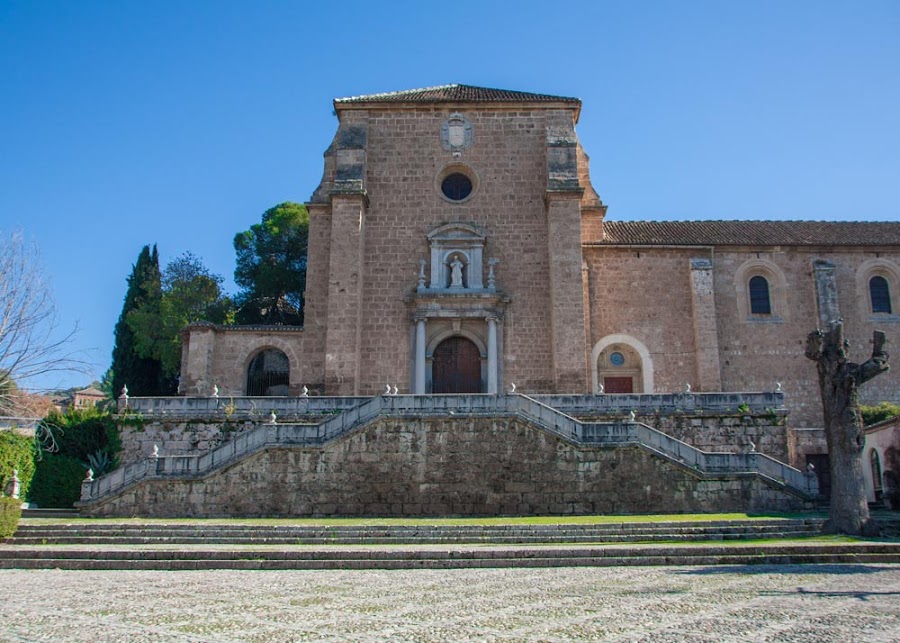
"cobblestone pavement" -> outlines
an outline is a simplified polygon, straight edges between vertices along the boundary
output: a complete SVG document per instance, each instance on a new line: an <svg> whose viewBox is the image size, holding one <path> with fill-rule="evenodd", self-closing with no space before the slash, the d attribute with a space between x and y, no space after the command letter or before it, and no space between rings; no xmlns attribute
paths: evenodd
<svg viewBox="0 0 900 643"><path fill-rule="evenodd" d="M900 565L810 565L750 567L654 567L382 571L287 571L109 572L0 570L0 639L6 641L273 641L311 640L496 641L526 640L703 641L900 641Z"/></svg>

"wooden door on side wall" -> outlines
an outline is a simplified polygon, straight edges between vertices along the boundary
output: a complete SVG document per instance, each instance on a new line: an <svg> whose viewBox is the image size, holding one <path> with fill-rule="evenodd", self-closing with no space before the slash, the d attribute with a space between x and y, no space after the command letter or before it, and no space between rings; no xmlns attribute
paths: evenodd
<svg viewBox="0 0 900 643"><path fill-rule="evenodd" d="M481 370L481 357L479 349L473 342L463 337L455 336L445 340L438 345L433 354L432 373L432 393L482 393Z"/></svg>
<svg viewBox="0 0 900 643"><path fill-rule="evenodd" d="M604 392L608 394L629 394L633 393L633 377L604 377L603 380L604 388Z"/></svg>

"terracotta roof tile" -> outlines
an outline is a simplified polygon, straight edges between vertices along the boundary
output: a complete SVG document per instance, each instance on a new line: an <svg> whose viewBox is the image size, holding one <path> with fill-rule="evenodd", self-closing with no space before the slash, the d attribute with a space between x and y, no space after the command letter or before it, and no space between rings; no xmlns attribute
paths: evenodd
<svg viewBox="0 0 900 643"><path fill-rule="evenodd" d="M406 103L410 102L433 103L481 102L486 103L509 102L562 102L580 105L581 101L575 98L472 86L461 84L452 84L432 87L335 99L335 104L373 103Z"/></svg>
<svg viewBox="0 0 900 643"><path fill-rule="evenodd" d="M604 221L604 239L596 243L604 245L760 245L764 246L821 245L873 246L886 245L900 245L900 223L886 222L765 221Z"/></svg>

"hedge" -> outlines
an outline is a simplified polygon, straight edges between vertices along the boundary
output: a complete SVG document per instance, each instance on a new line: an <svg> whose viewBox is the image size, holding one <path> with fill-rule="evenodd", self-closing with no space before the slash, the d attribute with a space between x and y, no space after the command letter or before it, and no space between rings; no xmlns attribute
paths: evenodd
<svg viewBox="0 0 900 643"><path fill-rule="evenodd" d="M16 530L21 517L22 505L21 501L17 499L6 497L0 497L0 540L4 540L12 536Z"/></svg>
<svg viewBox="0 0 900 643"><path fill-rule="evenodd" d="M62 455L44 454L37 466L28 497L29 502L33 503L42 508L68 508L73 506L76 501L80 499L81 484L85 477L87 469L87 465L78 459Z"/></svg>

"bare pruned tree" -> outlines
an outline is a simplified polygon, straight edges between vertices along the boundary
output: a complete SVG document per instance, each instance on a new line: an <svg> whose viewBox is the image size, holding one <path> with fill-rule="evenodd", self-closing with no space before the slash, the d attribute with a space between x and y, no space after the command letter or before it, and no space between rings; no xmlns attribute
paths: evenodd
<svg viewBox="0 0 900 643"><path fill-rule="evenodd" d="M885 333L877 330L873 332L873 346L871 358L860 364L849 362L849 342L844 338L843 321L839 319L830 323L826 330L818 329L808 335L805 355L817 363L832 481L830 513L827 529L832 532L859 535L872 529L866 497L862 466L862 456L865 440L858 390L862 384L889 370Z"/></svg>
<svg viewBox="0 0 900 643"><path fill-rule="evenodd" d="M0 236L0 415L22 415L34 412L29 408L35 398L24 389L24 384L33 378L55 372L87 372L88 366L78 351L72 349L71 341L77 330L77 326L68 332L60 331L56 309L49 286L44 276L37 247L26 242L21 230Z"/></svg>

